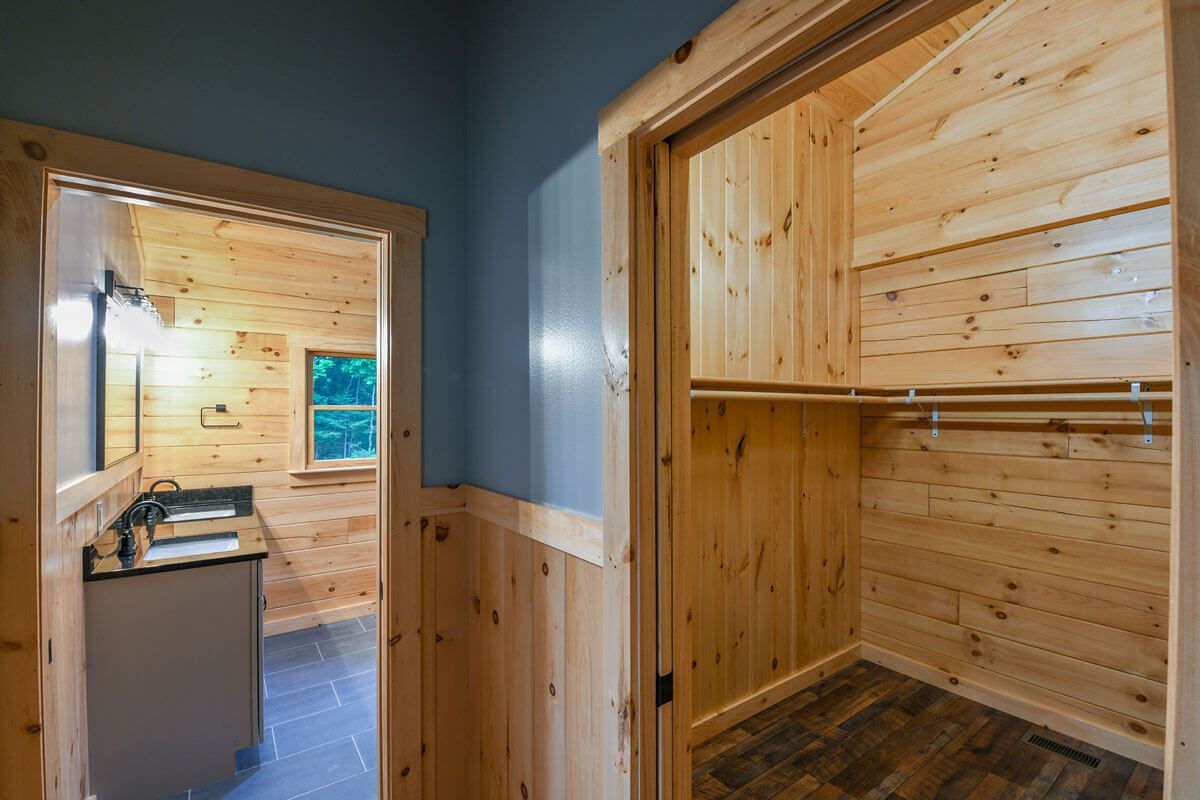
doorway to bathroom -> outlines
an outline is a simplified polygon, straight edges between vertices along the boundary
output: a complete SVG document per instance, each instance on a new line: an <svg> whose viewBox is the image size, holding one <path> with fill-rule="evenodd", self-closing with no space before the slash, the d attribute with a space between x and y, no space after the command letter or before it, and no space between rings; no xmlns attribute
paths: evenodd
<svg viewBox="0 0 1200 800"><path fill-rule="evenodd" d="M3 582L32 589L6 603L5 640L37 642L3 664L7 685L29 715L1 731L5 764L12 757L33 798L90 794L85 606L80 552L159 477L170 477L187 491L246 485L254 489L253 514L233 520L185 520L160 526L156 536L207 535L214 525L263 544L262 739L230 758L229 781L272 781L272 794L288 797L338 784L339 794L390 795L396 786L421 781L420 510L420 278L425 219L421 209L18 123L0 121L0 163L5 175L6 212L0 222L0 272L6 293L0 302L14 328L31 327L3 352L7 370L37 377L41 393L2 387L7 412L0 431L14 446L13 476L0 491L6 518L17 524L0 560ZM77 325L59 281L63 210L76 201L122 208L139 266L135 284L156 306L164 327L144 349L138 376L141 410L126 427L134 453L59 476L60 435L75 435L59 423L59 401L70 389L57 369L61 335ZM309 766L307 787L287 795L287 760ZM206 797L204 785L178 786L185 796ZM324 762L313 755L328 744L338 751ZM35 313L21 304L41 294ZM341 732L331 743L314 739ZM97 249L82 257L102 261Z"/></svg>

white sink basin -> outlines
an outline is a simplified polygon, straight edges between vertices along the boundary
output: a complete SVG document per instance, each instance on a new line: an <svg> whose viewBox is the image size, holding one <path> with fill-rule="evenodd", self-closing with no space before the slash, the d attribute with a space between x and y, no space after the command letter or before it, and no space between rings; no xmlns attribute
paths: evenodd
<svg viewBox="0 0 1200 800"><path fill-rule="evenodd" d="M164 539L153 543L145 554L143 561L148 562L176 558L229 552L237 550L239 545L237 534L231 533Z"/></svg>

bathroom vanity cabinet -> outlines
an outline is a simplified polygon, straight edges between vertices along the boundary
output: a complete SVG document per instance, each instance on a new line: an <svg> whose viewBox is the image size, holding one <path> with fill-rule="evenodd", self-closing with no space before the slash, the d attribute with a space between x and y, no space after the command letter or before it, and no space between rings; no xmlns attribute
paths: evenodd
<svg viewBox="0 0 1200 800"><path fill-rule="evenodd" d="M85 583L88 742L91 792L100 800L154 800L235 774L235 751L260 743L263 731L263 617L262 560L266 554L261 542L245 541L234 554L174 560L170 563L98 574Z"/></svg>

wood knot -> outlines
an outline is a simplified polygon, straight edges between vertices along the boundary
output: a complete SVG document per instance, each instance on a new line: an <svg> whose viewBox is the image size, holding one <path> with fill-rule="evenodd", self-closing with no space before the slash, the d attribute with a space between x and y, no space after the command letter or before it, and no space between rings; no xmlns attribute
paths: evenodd
<svg viewBox="0 0 1200 800"><path fill-rule="evenodd" d="M1018 586L1015 582L1010 582L1006 585L1009 590L1015 590L1019 587Z"/></svg>
<svg viewBox="0 0 1200 800"><path fill-rule="evenodd" d="M675 50L673 54L673 60L678 64L682 64L688 59L694 48L694 39L689 39Z"/></svg>
<svg viewBox="0 0 1200 800"><path fill-rule="evenodd" d="M522 782L520 786L521 797L526 799L529 797L529 793L525 783Z"/></svg>
<svg viewBox="0 0 1200 800"><path fill-rule="evenodd" d="M885 296L888 301L895 301L898 297L898 293L894 291L888 291Z"/></svg>
<svg viewBox="0 0 1200 800"><path fill-rule="evenodd" d="M1144 127L1137 130L1137 135L1147 135L1152 131L1148 128Z"/></svg>
<svg viewBox="0 0 1200 800"><path fill-rule="evenodd" d="M393 646L399 643L402 639L402 635L398 634L389 638L388 641L389 646Z"/></svg>
<svg viewBox="0 0 1200 800"><path fill-rule="evenodd" d="M448 538L449 528L447 525L435 525L435 541L442 542Z"/></svg>
<svg viewBox="0 0 1200 800"><path fill-rule="evenodd" d="M493 623L499 625L499 616L497 610L493 610L492 615Z"/></svg>
<svg viewBox="0 0 1200 800"><path fill-rule="evenodd" d="M410 767L406 766L400 771L401 777L407 777L410 773Z"/></svg>
<svg viewBox="0 0 1200 800"><path fill-rule="evenodd" d="M995 614L996 618L1002 620L1006 620L1007 616L1006 612L1000 611L996 611Z"/></svg>
<svg viewBox="0 0 1200 800"><path fill-rule="evenodd" d="M47 157L47 152L44 146L38 142L34 141L26 141L22 143L22 149L26 156L31 159L37 161L44 161Z"/></svg>
<svg viewBox="0 0 1200 800"><path fill-rule="evenodd" d="M549 576L549 568L547 563L543 562L541 566L541 571L544 576Z"/></svg>
<svg viewBox="0 0 1200 800"><path fill-rule="evenodd" d="M958 685L960 680L956 677L950 677L949 682L953 685Z"/></svg>
<svg viewBox="0 0 1200 800"><path fill-rule="evenodd" d="M550 696L556 696L557 692L555 685L552 683L550 683L548 688Z"/></svg>
<svg viewBox="0 0 1200 800"><path fill-rule="evenodd" d="M39 723L35 723L30 725L25 728L26 732L32 734L39 734L42 730L42 725Z"/></svg>

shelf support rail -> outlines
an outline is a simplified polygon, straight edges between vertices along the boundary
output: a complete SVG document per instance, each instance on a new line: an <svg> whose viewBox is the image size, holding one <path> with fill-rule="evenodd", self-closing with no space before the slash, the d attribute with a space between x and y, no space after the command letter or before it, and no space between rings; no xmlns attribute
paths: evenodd
<svg viewBox="0 0 1200 800"><path fill-rule="evenodd" d="M1144 433L1143 438L1145 444L1153 444L1153 413L1152 404L1150 401L1142 399L1141 392L1142 387L1140 382L1131 382L1131 401L1138 406L1142 417ZM1145 390L1149 391L1151 387L1147 385Z"/></svg>
<svg viewBox="0 0 1200 800"><path fill-rule="evenodd" d="M938 438L939 434L939 408L936 398L933 403L930 421L932 438ZM905 405L911 405L916 397L916 388L909 388L907 394L904 399ZM918 403L918 409L923 411L923 407Z"/></svg>

